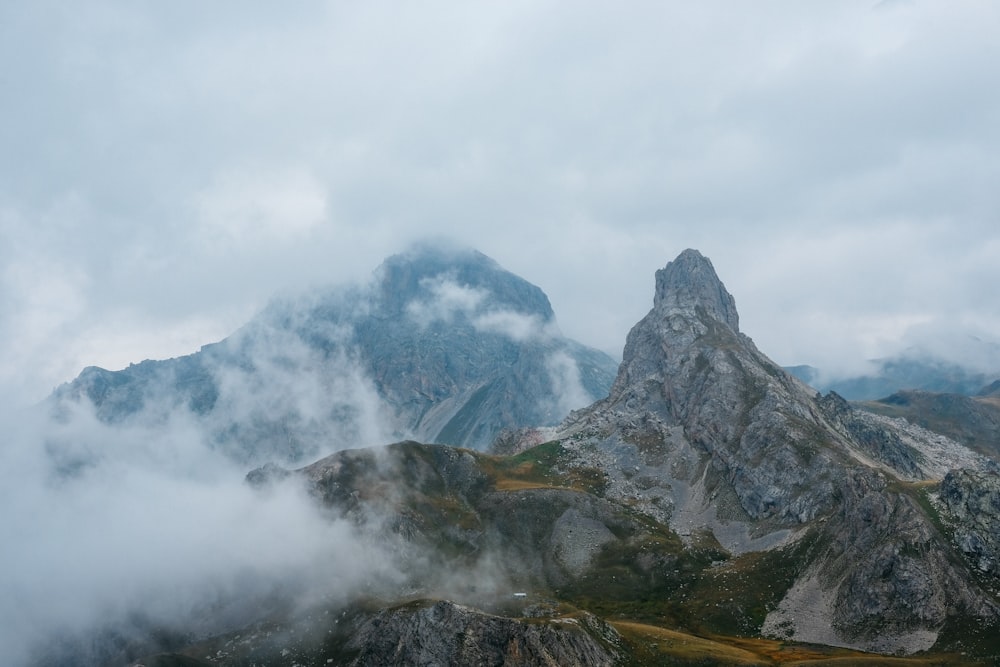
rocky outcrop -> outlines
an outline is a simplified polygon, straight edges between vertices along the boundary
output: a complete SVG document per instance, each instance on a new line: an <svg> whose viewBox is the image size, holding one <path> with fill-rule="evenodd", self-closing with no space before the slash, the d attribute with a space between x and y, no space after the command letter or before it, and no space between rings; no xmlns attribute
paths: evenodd
<svg viewBox="0 0 1000 667"><path fill-rule="evenodd" d="M690 539L707 530L732 554L780 548L806 534L820 535L801 574L763 626L767 632L792 638L888 652L925 650L936 642L939 629L955 614L992 618L998 611L971 577L951 559L947 545L917 501L918 488L905 483L939 479L953 466L985 466L985 460L949 439L902 422L858 411L835 393L822 397L777 367L739 330L734 302L707 259L689 249L657 274L653 309L629 334L620 370L608 398L570 417L558 434L581 462L608 471L607 497L636 505Z"/></svg>
<svg viewBox="0 0 1000 667"><path fill-rule="evenodd" d="M803 641L853 647L881 653L910 653L931 649L938 639L940 629L957 614L979 619L995 618L999 609L965 570L956 567L945 543L913 495L889 491L884 474L859 469L848 472L840 488L844 496L838 509L821 527L820 549L813 555L810 566L783 598L778 608L768 615L762 628L764 635L792 638Z"/></svg>
<svg viewBox="0 0 1000 667"><path fill-rule="evenodd" d="M610 666L616 663L618 652L615 646L622 641L613 628L589 613L575 618L558 618L543 622L520 620L489 615L470 608L443 601L430 604L417 604L380 611L351 629L344 652L357 655L347 664L358 667L372 665L474 665L535 666L575 665Z"/></svg>
<svg viewBox="0 0 1000 667"><path fill-rule="evenodd" d="M1000 470L984 471L958 470L948 474L940 485L939 498L953 531L953 538L957 546L972 562L977 570L995 577L1000 575Z"/></svg>
<svg viewBox="0 0 1000 667"><path fill-rule="evenodd" d="M900 391L881 399L858 404L863 410L886 416L905 419L909 423L943 435L1000 463L1000 402L995 394L991 397L988 386L977 396L973 397L950 393L938 393L922 391Z"/></svg>

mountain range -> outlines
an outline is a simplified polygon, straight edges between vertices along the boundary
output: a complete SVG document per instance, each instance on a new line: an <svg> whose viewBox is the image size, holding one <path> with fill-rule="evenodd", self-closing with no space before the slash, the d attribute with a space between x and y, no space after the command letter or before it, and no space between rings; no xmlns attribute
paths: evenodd
<svg viewBox="0 0 1000 667"><path fill-rule="evenodd" d="M822 370L806 365L786 367L786 371L823 392L834 391L849 400L867 401L881 399L899 390L910 390L971 396L985 392L991 383L1000 382L996 361L991 362L986 359L1000 357L995 345L988 345L970 338L970 343L987 350L981 356L985 358L980 363L992 368L992 372L972 369L968 366L953 362L927 352L911 350L897 356L871 361L872 369L868 374L846 377L830 378Z"/></svg>
<svg viewBox="0 0 1000 667"><path fill-rule="evenodd" d="M284 407L263 417L229 405L224 368L254 393L256 378L280 378L284 388L322 368L334 385L344 368L359 370L393 432L412 437L387 446L344 448L304 466L267 464L249 472L246 481L264 495L286 484L304 488L330 518L356 526L369 548L390 560L394 576L372 577L348 601L329 595L263 605L257 619L218 633L175 632L119 647L114 657L148 665L614 664L994 664L1000 657L1000 473L995 459L905 419L860 409L833 391L822 395L768 359L741 330L735 303L707 257L688 249L656 273L652 309L629 333L614 381L605 385L607 357L559 337L544 294L479 255L425 252L387 260L372 288L333 293L311 302L279 302L234 338L185 359L140 364L117 374L91 369L55 393L53 409L87 399L107 423L133 419L154 404L189 411L208 428L218 446L248 462L278 459L297 464L331 437L350 438L359 428L328 431L326 424L360 422L335 390L310 414ZM558 397L583 387L591 400L570 413ZM461 446L422 444L420 438Z"/></svg>
<svg viewBox="0 0 1000 667"><path fill-rule="evenodd" d="M146 422L178 414L192 419L213 446L245 464L303 462L344 446L372 445L403 438L484 449L503 429L555 424L572 409L582 407L607 394L617 363L607 355L564 337L559 332L550 303L541 289L510 273L477 251L424 245L385 260L369 284L333 288L277 300L233 336L190 355L162 361L147 360L116 372L91 366L55 392L51 400L54 412L70 410L74 404L92 405L99 420L108 424Z"/></svg>

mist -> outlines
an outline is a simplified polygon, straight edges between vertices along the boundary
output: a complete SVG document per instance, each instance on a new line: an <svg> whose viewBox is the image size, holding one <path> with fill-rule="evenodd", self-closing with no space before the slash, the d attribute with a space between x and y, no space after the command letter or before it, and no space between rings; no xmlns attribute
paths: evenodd
<svg viewBox="0 0 1000 667"><path fill-rule="evenodd" d="M333 513L308 492L304 475L291 475L259 487L245 481L250 469L272 462L290 470L344 449L372 448L388 480L399 478L398 463L379 446L411 436L367 375L352 338L354 319L371 307L371 284L353 288L316 290L276 300L257 317L223 341L204 346L198 355L132 365L117 375L93 367L35 407L15 409L8 403L0 421L5 436L0 455L0 542L5 545L0 564L0 642L12 664L58 664L67 654L84 664L97 664L169 649L171 641L190 641L239 628L269 614L318 602L340 604L362 590L395 595L402 589L460 599L509 589L507 573L518 568L490 554L479 554L468 569L441 568L435 555L393 532L391 484L380 510L347 519ZM419 327L463 317L480 335L546 343L559 334L555 323L509 310L483 308L491 293L462 286L445 277L430 286L430 300L411 302L404 312ZM575 360L559 347L545 354L543 372L553 388L547 411L557 418L590 402Z"/></svg>
<svg viewBox="0 0 1000 667"><path fill-rule="evenodd" d="M373 578L392 579L392 562L353 524L327 516L294 478L260 491L243 482L247 470L209 446L197 425L177 414L164 421L111 427L100 422L83 404L72 414L50 421L43 409L26 416L3 415L5 439L0 456L0 541L5 545L0 573L0 641L8 664L24 664L60 644L111 630L128 637L129 620L139 614L148 626L185 634L225 631L249 622L245 609L256 609L266 599L292 600L307 588L321 587L329 596L344 596ZM95 664L108 657L98 654L86 657Z"/></svg>
<svg viewBox="0 0 1000 667"><path fill-rule="evenodd" d="M68 655L83 665L124 659L128 651L156 652L163 637L195 638L239 628L265 614L322 599L327 604L343 601L359 589L398 583L402 546L388 544L373 520L367 528L329 514L296 475L257 489L244 480L251 467L272 461L295 467L340 449L390 443L391 421L373 386L346 352L324 355L299 335L265 317L204 352L201 366L178 360L132 368L139 390L109 399L96 408L86 390L105 391L99 370L79 390L68 384L41 405L14 410L7 403L0 424L5 435L0 452L0 541L0 638L6 664L58 664ZM344 335L334 328L324 332L329 341ZM214 410L199 410L206 394Z"/></svg>

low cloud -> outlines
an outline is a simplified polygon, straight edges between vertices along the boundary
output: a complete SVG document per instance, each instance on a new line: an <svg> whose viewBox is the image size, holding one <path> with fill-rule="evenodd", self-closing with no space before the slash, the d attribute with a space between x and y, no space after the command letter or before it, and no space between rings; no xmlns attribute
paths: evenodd
<svg viewBox="0 0 1000 667"><path fill-rule="evenodd" d="M244 362L232 363L224 358L209 365L217 390L214 408L204 418L205 427L237 458L255 463L277 460L283 463L300 463L342 449L384 444L407 434L393 427L391 412L380 397L374 384L345 346L347 331L329 327L323 334L313 326L305 335L323 337L319 340L305 341L301 333L280 327L260 326L234 336L227 344L238 350Z"/></svg>
<svg viewBox="0 0 1000 667"><path fill-rule="evenodd" d="M291 480L264 490L254 490L242 481L246 471L208 445L199 426L175 412L165 421L110 427L100 422L86 405L78 405L54 421L38 410L30 418L4 419L5 445L0 452L0 540L4 545L0 571L0 644L7 664L22 665L43 655L59 657L62 650L72 650L77 664L104 664L114 637L148 642L152 629L196 636L223 631L254 620L245 611L279 598L294 601L307 587L335 599L375 579L391 582L396 572L390 556L377 548L354 525L325 516L300 485Z"/></svg>
<svg viewBox="0 0 1000 667"><path fill-rule="evenodd" d="M422 279L419 286L429 294L427 298L412 301L407 306L407 314L420 326L424 328L437 321L448 323L460 316L468 317L475 313L490 295L487 290L459 284L450 275L441 275L433 278Z"/></svg>
<svg viewBox="0 0 1000 667"><path fill-rule="evenodd" d="M1000 340L996 330L983 330L968 322L956 329L954 322L931 321L909 327L901 338L897 354L904 357L919 359L932 359L959 366L970 371L1000 374Z"/></svg>
<svg viewBox="0 0 1000 667"><path fill-rule="evenodd" d="M573 410L579 409L592 403L594 399L584 387L578 365L570 355L563 351L557 351L549 355L546 359L546 366L555 399L553 408L556 418L560 419L568 414Z"/></svg>
<svg viewBox="0 0 1000 667"><path fill-rule="evenodd" d="M558 334L555 325L534 314L528 314L508 309L499 309L491 304L492 293L486 289L459 284L450 273L420 280L420 287L428 293L428 297L411 301L406 307L407 315L423 328L437 322L448 324L460 320L469 320L476 331L504 336L518 342L547 339Z"/></svg>
<svg viewBox="0 0 1000 667"><path fill-rule="evenodd" d="M502 335L518 342L523 342L531 340L540 340L548 338L555 334L554 325L545 322L541 317L508 310L499 310L486 312L474 318L473 325L477 331Z"/></svg>

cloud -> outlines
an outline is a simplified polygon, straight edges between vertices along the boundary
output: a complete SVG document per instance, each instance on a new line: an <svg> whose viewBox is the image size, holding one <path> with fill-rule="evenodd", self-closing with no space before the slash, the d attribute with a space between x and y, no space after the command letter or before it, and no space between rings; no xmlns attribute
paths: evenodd
<svg viewBox="0 0 1000 667"><path fill-rule="evenodd" d="M83 405L52 423L39 412L3 425L8 436L0 455L0 501L6 509L0 516L0 538L5 546L0 569L0 639L8 664L20 665L38 651L79 650L74 659L85 665L109 659L95 633L111 630L134 640L156 628L189 634L218 631L253 620L245 612L283 595L293 600L307 589L335 600L371 580L392 581L396 571L389 553L373 546L353 524L326 516L300 486L291 482L259 492L242 483L244 471L207 446L202 431L180 414L166 420L111 428L100 423ZM138 614L146 630L129 625Z"/></svg>
<svg viewBox="0 0 1000 667"><path fill-rule="evenodd" d="M473 326L477 331L502 335L518 342L533 340L541 340L551 337L557 333L553 324L544 322L540 316L526 314L508 310L497 310L486 312L475 317L473 321Z"/></svg>
<svg viewBox="0 0 1000 667"><path fill-rule="evenodd" d="M260 464L270 461L300 464L341 449L380 445L408 435L395 427L390 411L346 344L347 331L337 328L318 330L315 322L305 324L309 336L325 336L321 344L305 340L298 330L264 324L243 330L226 343L240 355L236 364L224 354L218 361L209 357L208 365L217 393L212 411L204 417L202 426L234 459Z"/></svg>
<svg viewBox="0 0 1000 667"><path fill-rule="evenodd" d="M458 283L452 275L445 274L420 280L420 289L427 293L426 297L415 299L406 305L406 314L421 327L425 328L435 322L451 323L457 320L470 321L473 328L478 332L505 336L517 342L546 339L559 334L553 322L546 322L539 316L506 309L499 309L490 303L492 295L489 290Z"/></svg>
<svg viewBox="0 0 1000 667"><path fill-rule="evenodd" d="M1000 101L994 68L999 46L991 31L1000 10L987 3L852 3L820 6L778 1L737 11L727 3L643 4L626 14L595 5L571 12L561 3L489 3L457 11L435 3L401 9L376 2L354 8L317 2L279 13L257 1L206 9L187 4L128 6L94 0L82 21L78 11L32 4L4 6L0 20L0 57L11 94L3 110L0 206L44 234L24 239L13 252L24 258L41 255L76 274L86 313L71 316L66 331L88 332L96 349L117 330L93 322L116 321L153 357L175 355L181 330L230 331L277 291L308 284L354 280L419 236L446 236L481 250L548 291L565 333L615 354L627 331L650 307L652 273L689 246L711 257L739 301L747 330L767 352L788 363L837 355L839 364L865 356L857 290L827 286L813 298L841 326L836 346L815 331L808 309L780 307L798 265L824 265L837 277L864 270L849 252L831 263L821 241L837 231L893 230L920 238L943 225L952 231L944 254L936 244L915 245L910 277L943 276L940 288L923 292L903 281L881 290L885 314L912 317L905 304L921 296L935 317L971 317L995 306L982 286L998 279L995 219L1000 162L995 121ZM52 347L43 387L65 380L87 362L64 334ZM35 364L10 357L11 374L30 375ZM68 215L53 216L53 201L76 201ZM759 272L786 266L790 272L761 282ZM880 260L894 280L898 257ZM16 322L9 336L29 336Z"/></svg>
<svg viewBox="0 0 1000 667"><path fill-rule="evenodd" d="M579 368L573 358L563 351L557 351L548 355L546 359L546 366L552 386L555 403L553 407L553 413L558 419L568 415L571 411L585 407L592 403L593 399L583 385Z"/></svg>
<svg viewBox="0 0 1000 667"><path fill-rule="evenodd" d="M435 277L420 279L420 289L428 293L428 298L416 299L407 304L406 313L423 328L437 321L448 323L459 317L468 317L477 312L489 296L489 292L483 289L457 283L452 275L440 275Z"/></svg>
<svg viewBox="0 0 1000 667"><path fill-rule="evenodd" d="M293 242L304 237L325 221L327 214L327 200L325 190L315 177L304 169L259 168L222 173L211 186L196 197L197 215L202 224L202 233L207 242L223 246L283 242Z"/></svg>

